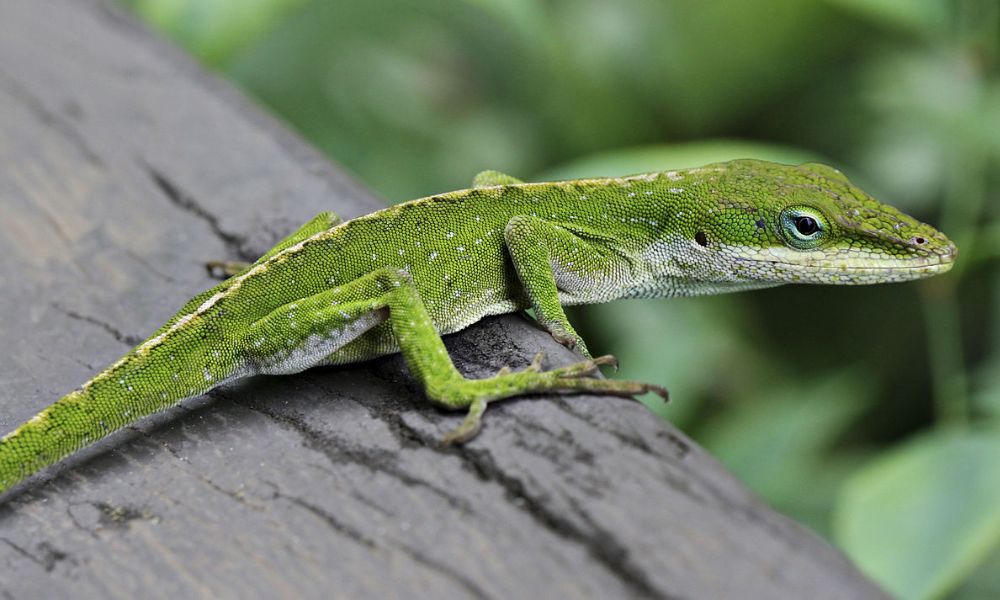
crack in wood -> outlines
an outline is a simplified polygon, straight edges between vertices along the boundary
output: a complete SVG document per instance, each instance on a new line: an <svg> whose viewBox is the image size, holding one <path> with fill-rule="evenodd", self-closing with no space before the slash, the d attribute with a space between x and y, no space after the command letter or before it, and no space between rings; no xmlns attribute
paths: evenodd
<svg viewBox="0 0 1000 600"><path fill-rule="evenodd" d="M140 343L143 338L138 336L126 334L110 324L104 321L91 316L81 314L75 311L66 308L55 302L50 305L61 312L69 318L87 323L99 327L112 336L117 341L130 347L132 347Z"/></svg>
<svg viewBox="0 0 1000 600"><path fill-rule="evenodd" d="M181 210L194 216L208 225L209 229L224 243L230 253L245 261L253 261L257 258L245 249L247 242L246 236L226 231L221 225L219 217L215 215L196 201L194 197L185 191L165 174L151 165L140 161L143 169L163 195L170 203Z"/></svg>

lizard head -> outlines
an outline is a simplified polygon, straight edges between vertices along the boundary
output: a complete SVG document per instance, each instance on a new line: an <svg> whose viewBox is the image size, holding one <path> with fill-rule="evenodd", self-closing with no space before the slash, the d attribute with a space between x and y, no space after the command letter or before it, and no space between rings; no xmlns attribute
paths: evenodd
<svg viewBox="0 0 1000 600"><path fill-rule="evenodd" d="M715 247L715 268L723 271L735 282L866 284L917 279L949 271L957 254L957 248L946 236L932 227L874 199L834 168L814 163L792 166L754 160L739 160L701 168L703 180L710 186L708 204L692 237L695 243L710 251Z"/></svg>

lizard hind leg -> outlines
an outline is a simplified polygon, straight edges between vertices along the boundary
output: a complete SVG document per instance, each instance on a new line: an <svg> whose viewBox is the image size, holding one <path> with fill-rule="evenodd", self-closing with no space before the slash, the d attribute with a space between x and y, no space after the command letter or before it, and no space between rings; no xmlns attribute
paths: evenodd
<svg viewBox="0 0 1000 600"><path fill-rule="evenodd" d="M615 365L617 360L610 356L601 356L547 371L542 371L540 354L526 369L516 372L502 370L492 377L481 379L467 379L457 371L409 274L403 271L387 269L382 271L388 291L379 301L389 308L388 319L395 338L411 372L423 388L431 401L443 407L456 410L467 409L468 413L462 424L443 439L445 443L460 443L474 437L480 428L483 413L490 402L511 397L549 392L564 393L602 393L630 397L652 391L666 398L668 393L663 387L632 381L610 380L592 378L601 365Z"/></svg>

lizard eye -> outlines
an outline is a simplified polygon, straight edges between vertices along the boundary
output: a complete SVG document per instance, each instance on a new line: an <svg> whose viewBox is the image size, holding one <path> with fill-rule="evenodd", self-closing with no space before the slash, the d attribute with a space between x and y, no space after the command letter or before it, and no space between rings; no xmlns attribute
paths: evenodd
<svg viewBox="0 0 1000 600"><path fill-rule="evenodd" d="M807 237L813 235L819 231L819 225L812 217L805 216L794 217L794 224L798 233Z"/></svg>
<svg viewBox="0 0 1000 600"><path fill-rule="evenodd" d="M781 230L786 241L792 246L799 249L810 249L819 245L825 237L826 229L826 220L818 211L805 207L791 207L785 209L780 216Z"/></svg>

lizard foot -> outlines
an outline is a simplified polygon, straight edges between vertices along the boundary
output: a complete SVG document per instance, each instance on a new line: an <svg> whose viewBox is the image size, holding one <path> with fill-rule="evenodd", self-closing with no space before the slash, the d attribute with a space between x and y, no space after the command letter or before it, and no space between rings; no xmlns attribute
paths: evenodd
<svg viewBox="0 0 1000 600"><path fill-rule="evenodd" d="M209 261L205 263L205 267L208 273L209 277L222 280L231 277L244 270L249 266L249 263L236 261Z"/></svg>
<svg viewBox="0 0 1000 600"><path fill-rule="evenodd" d="M600 393L630 397L652 392L667 400L669 396L667 389L656 385L633 381L598 379L588 377L599 371L600 366L606 365L617 366L617 359L610 355L600 356L548 371L542 371L543 353L538 353L529 366L522 371L512 372L507 367L491 378L478 380L463 380L455 382L448 392L453 397L450 405L454 407L468 406L468 414L459 426L444 436L442 443L447 445L465 442L475 436L481 428L482 416L490 402L509 397L549 392L566 393Z"/></svg>

